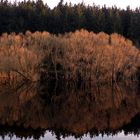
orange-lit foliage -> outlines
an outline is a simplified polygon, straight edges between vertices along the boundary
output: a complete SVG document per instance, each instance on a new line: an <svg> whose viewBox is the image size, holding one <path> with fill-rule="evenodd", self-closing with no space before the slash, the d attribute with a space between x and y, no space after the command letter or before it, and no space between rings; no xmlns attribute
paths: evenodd
<svg viewBox="0 0 140 140"><path fill-rule="evenodd" d="M115 33L110 36L102 32L97 34L85 30L81 30L73 33L67 33L64 35L57 35L59 36L52 35L47 32L40 32L30 33L28 30L25 35L21 34L15 35L14 33L9 35L4 33L0 38L0 62L1 78L5 73L10 74L10 78L21 76L23 78L27 78L33 81L40 80L40 74L42 71L49 75L50 72L55 74L56 79L60 77L60 74L64 76L62 77L69 80L77 80L79 77L84 80L105 81L110 81L120 79L130 79L134 78L140 66L140 61L139 50L133 46L132 42L119 35Z"/></svg>

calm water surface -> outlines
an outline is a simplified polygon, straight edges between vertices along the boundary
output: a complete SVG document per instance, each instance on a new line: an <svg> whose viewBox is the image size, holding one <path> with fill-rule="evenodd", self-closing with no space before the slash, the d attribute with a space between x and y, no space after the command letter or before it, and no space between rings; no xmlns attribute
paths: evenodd
<svg viewBox="0 0 140 140"><path fill-rule="evenodd" d="M53 84L48 82L45 86L40 86L40 83L32 84L24 84L19 83L11 85L0 85L0 140L18 140L23 139L32 140L36 139L43 140L74 140L78 139L87 140L139 140L140 128L140 93L139 84L116 84L112 86L98 85L93 84L81 85L76 86L71 83L57 83Z"/></svg>
<svg viewBox="0 0 140 140"><path fill-rule="evenodd" d="M101 135L97 137L92 138L88 135L85 135L81 138L77 138L77 139L71 136L65 138L61 137L59 138L62 140L139 140L140 138L137 136L131 135L133 134L125 136L124 133L121 133L115 136L106 136L102 137ZM57 140L56 136L54 134L53 136L51 132L47 132L46 130L46 133L44 137L40 137L40 140ZM22 139L21 138L16 137L16 135L12 136L12 138L8 136L5 136L4 139L7 140L21 140ZM31 137L33 138L26 138L26 140L32 140L35 138ZM4 138L0 137L1 140L4 140L2 139ZM22 140L25 140L25 138L23 138Z"/></svg>

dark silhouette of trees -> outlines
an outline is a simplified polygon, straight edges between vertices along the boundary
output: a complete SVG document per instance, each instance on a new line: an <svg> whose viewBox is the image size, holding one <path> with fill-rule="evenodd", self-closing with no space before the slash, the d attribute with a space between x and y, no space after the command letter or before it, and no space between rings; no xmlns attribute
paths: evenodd
<svg viewBox="0 0 140 140"><path fill-rule="evenodd" d="M32 1L31 0L11 3L6 0L1 0L0 3L0 34L7 32L7 33L14 32L18 33L21 32L25 33L26 30L30 30L32 32L39 30L37 31L44 31L44 30L55 34L68 32L83 28L88 30L91 31L98 32L102 31L107 33L110 34L115 32L121 34L126 37L132 39L138 46L140 43L140 8L135 8L137 9L133 10L128 6L126 10L115 7L107 8L105 5L102 7L97 6L93 4L92 6L87 6L83 3L80 3L76 5L72 5L71 3L64 3L63 0L60 1L57 6L52 9L49 8L47 4L44 4L42 0Z"/></svg>

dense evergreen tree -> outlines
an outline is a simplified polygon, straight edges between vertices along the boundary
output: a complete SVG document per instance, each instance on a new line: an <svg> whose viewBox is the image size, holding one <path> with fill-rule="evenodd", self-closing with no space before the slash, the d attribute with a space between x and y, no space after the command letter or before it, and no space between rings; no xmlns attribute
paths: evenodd
<svg viewBox="0 0 140 140"><path fill-rule="evenodd" d="M29 0L16 3L11 3L6 0L1 0L0 3L0 34L1 34L5 32L11 33L9 32L17 32L15 33L23 32L23 33L27 30L29 30L33 32L38 30L39 31L43 31L45 30L54 34L63 33L76 30L77 29L84 28L90 31L98 32L103 31L110 34L114 32L116 32L125 36L133 40L135 43L140 44L140 8L135 8L137 9L133 10L129 7L128 6L126 10L117 8L118 7L107 8L105 5L102 7L97 6L93 4L92 6L87 6L83 3L81 3L77 5L73 5L70 3L66 3L64 4L63 0L61 0L57 6L52 9L51 9L46 5L48 4L44 4L42 0L33 1Z"/></svg>

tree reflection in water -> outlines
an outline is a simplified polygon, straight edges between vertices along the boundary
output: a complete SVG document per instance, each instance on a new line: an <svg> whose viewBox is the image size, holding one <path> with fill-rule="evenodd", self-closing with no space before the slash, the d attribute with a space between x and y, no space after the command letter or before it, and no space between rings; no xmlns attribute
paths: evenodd
<svg viewBox="0 0 140 140"><path fill-rule="evenodd" d="M11 138L15 135L20 138L31 138L38 139L44 136L46 131L47 130L51 132L56 135L57 139L60 139L60 137L64 137L73 136L76 138L82 137L84 134L88 134L91 137L102 135L114 135L119 133L123 130L126 135L129 134L139 135L140 131L140 97L139 90L136 83L134 84L130 84L122 83L118 85L116 84L112 86L106 85L98 85L94 83L86 84L82 84L77 87L74 83L58 82L51 81L47 82L45 86L41 86L39 83L19 84L12 86L7 86L1 85L0 88L0 136L4 138L4 136L9 135Z"/></svg>

